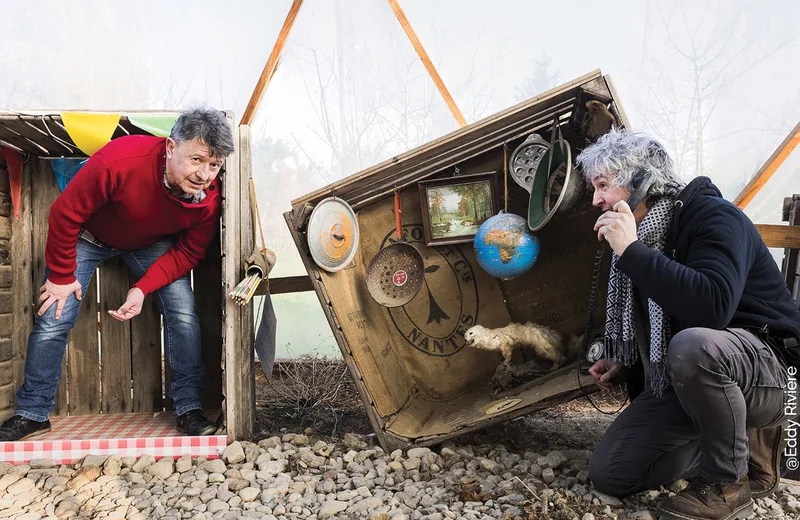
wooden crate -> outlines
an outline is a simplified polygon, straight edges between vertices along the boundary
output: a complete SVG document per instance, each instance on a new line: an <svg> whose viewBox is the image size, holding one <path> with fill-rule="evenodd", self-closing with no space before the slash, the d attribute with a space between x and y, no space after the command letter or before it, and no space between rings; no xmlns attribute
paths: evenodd
<svg viewBox="0 0 800 520"><path fill-rule="evenodd" d="M504 144L511 151L533 132L548 133L557 116L565 139L569 140L575 153L587 145L579 132L586 101L594 99L606 102L622 126L629 126L610 78L596 70L575 80L293 201L291 211L283 214L308 271L311 285L317 294L382 447L387 450L414 445L429 445L575 398L595 389L587 375L579 381L573 364L497 395L489 382L501 358L498 353L465 348L463 334L473 323L492 328L529 320L550 326L565 335L583 331L586 321L592 263L598 246L592 224L599 214L588 194L574 212L554 219L537 234L543 246L534 269L509 283L489 277L477 264L471 243L432 247L424 246L418 185L424 179L491 171L497 172L499 184L503 183ZM427 286L406 306L392 310L380 306L371 299L364 284L367 266L376 253L388 244L395 228L392 194L398 188L402 202L404 230L425 261ZM305 228L309 216L316 204L333 194L349 203L355 210L361 233L359 247L353 263L343 270L332 274L317 267L310 256ZM528 193L509 177L509 212L527 216ZM603 325L606 282L601 278L595 329ZM447 317L433 320L429 311L434 299Z"/></svg>
<svg viewBox="0 0 800 520"><path fill-rule="evenodd" d="M147 298L141 315L125 323L111 318L107 311L121 305L134 279L120 258L102 263L83 299L79 319L70 334L53 415L77 415L170 411L172 403L164 397L170 381L169 365L162 361L162 320L152 296ZM252 225L248 203L248 185L251 174L250 136L248 127L235 127L232 112L226 115L235 133L236 151L227 160L223 183L223 213L219 231L203 260L193 271L193 283L201 329L203 361L207 370L202 403L206 410L221 410L230 440L251 438L254 425L253 325L251 308L234 304L225 296L243 276L242 261L252 249ZM20 219L13 219L7 171L0 171L0 419L13 414L15 393L23 381L27 341L38 306L36 302L43 279L49 210L60 191L48 159L57 156L81 156L79 149L61 145L55 138L71 143L57 113L30 115L0 113L0 139L28 154L23 168ZM143 132L122 116L115 137Z"/></svg>

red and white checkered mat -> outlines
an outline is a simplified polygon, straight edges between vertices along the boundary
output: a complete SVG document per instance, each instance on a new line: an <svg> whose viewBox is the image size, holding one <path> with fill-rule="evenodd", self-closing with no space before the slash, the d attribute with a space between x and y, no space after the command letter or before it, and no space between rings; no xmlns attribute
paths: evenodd
<svg viewBox="0 0 800 520"><path fill-rule="evenodd" d="M59 464L73 464L87 455L117 455L138 457L147 453L158 459L165 457L178 458L187 454L193 457L219 458L227 443L227 435L197 436L184 436L175 429L175 418L171 412L163 412L156 415L152 413L106 414L79 416L63 416L51 418L52 432L25 441L13 442L0 442L0 461L15 463L26 463L34 459L47 459ZM213 420L218 414L206 414Z"/></svg>

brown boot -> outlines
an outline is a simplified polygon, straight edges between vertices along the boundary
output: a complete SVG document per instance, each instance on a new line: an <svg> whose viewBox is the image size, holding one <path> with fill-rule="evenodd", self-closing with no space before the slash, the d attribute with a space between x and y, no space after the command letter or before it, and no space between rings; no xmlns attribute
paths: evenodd
<svg viewBox="0 0 800 520"><path fill-rule="evenodd" d="M689 486L677 495L664 499L658 507L659 518L663 520L727 520L744 519L753 514L754 510L754 503L752 499L747 477L744 477L736 483L723 485L711 483L698 476L690 482Z"/></svg>
<svg viewBox="0 0 800 520"><path fill-rule="evenodd" d="M782 435L783 430L781 426L769 428L747 428L749 443L748 477L753 498L761 498L769 495L776 491L780 481L780 462Z"/></svg>

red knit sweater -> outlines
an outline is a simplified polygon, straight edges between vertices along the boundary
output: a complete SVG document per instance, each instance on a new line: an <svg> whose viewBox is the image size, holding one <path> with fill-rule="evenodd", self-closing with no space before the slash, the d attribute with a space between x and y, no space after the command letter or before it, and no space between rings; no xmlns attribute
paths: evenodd
<svg viewBox="0 0 800 520"><path fill-rule="evenodd" d="M110 247L123 250L136 250L151 245L166 236L179 233L176 245L154 263L134 286L149 294L187 274L205 255L206 249L218 230L221 211L221 183L217 177L206 191L207 196L198 204L188 204L171 197L163 183L163 171L166 139L149 136L127 136L113 140L93 155L70 182L51 207L45 259L50 271L49 280L57 284L69 284L76 280L76 246L81 227L85 227L92 235Z"/></svg>

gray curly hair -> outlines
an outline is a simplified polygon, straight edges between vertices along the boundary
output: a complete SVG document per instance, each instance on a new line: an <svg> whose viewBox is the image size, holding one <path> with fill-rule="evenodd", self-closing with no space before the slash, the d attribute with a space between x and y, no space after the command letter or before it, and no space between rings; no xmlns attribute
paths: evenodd
<svg viewBox="0 0 800 520"><path fill-rule="evenodd" d="M208 147L211 155L215 157L225 158L235 151L233 132L223 112L207 107L196 107L183 112L178 118L171 131L170 138L179 143L197 139Z"/></svg>
<svg viewBox="0 0 800 520"><path fill-rule="evenodd" d="M597 142L584 149L576 160L582 171L585 180L590 187L597 178L603 177L613 186L621 186L631 190L633 177L642 170L653 176L653 183L648 191L648 196L653 197L665 195L674 195L682 185L675 172L674 164L663 145L652 136L643 132L614 128L599 138Z"/></svg>

